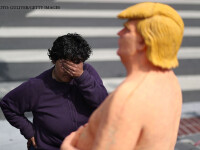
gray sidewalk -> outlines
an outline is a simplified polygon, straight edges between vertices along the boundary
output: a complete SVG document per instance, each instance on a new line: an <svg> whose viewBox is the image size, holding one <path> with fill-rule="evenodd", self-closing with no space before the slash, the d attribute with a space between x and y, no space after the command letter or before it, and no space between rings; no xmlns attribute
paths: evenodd
<svg viewBox="0 0 200 150"><path fill-rule="evenodd" d="M16 129L9 124L8 124L6 120L2 120L1 122L0 120L0 131L0 150L27 150L26 147L26 141L24 138L17 129ZM198 134L194 134L181 137L178 137L176 145L175 150L200 150L200 133L196 133Z"/></svg>
<svg viewBox="0 0 200 150"><path fill-rule="evenodd" d="M200 150L200 102L193 102L189 103L184 103L182 107L182 113L180 125L179 132L179 137L178 137L176 145L175 150ZM186 132L183 130L187 130L187 132Z"/></svg>
<svg viewBox="0 0 200 150"><path fill-rule="evenodd" d="M200 106L200 102L194 102L192 103L184 103L183 106L182 113L181 122L180 126L186 127L190 127L192 129L194 125L199 126L199 130L192 130L195 132L189 132L182 134L179 129L179 134L180 136L178 137L176 145L175 150L200 150ZM20 134L19 130L18 130L13 127L1 116L0 125L0 150L27 150L26 145L26 141L22 135ZM197 120L196 123L197 124L192 124L193 122L192 123L193 119L195 122L195 118ZM31 116L29 119L32 120ZM31 115L29 114L28 114L29 116ZM192 117L192 121L191 119Z"/></svg>
<svg viewBox="0 0 200 150"><path fill-rule="evenodd" d="M200 133L196 133L198 134L194 134L182 137L179 137L176 144L175 150L200 150Z"/></svg>

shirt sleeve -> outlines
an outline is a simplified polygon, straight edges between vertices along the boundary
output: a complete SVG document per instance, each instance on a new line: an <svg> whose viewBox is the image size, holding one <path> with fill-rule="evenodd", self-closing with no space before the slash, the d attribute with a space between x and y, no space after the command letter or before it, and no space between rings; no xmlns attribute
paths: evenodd
<svg viewBox="0 0 200 150"><path fill-rule="evenodd" d="M27 112L32 111L34 108L34 100L37 99L37 94L32 87L32 85L30 81L29 81L22 84L7 94L0 102L0 106L5 116L5 117L11 125L19 129L20 129L21 134L27 139L28 139L34 136L34 129L32 123L25 117L24 113Z"/></svg>
<svg viewBox="0 0 200 150"><path fill-rule="evenodd" d="M96 71L92 66L88 64L84 64L84 70L83 74L79 77L74 80L77 82L78 87L81 92L82 96L84 97L86 101L90 106L95 107L95 108L99 106L103 100L107 97L108 94L106 88L104 86L102 81L100 77Z"/></svg>

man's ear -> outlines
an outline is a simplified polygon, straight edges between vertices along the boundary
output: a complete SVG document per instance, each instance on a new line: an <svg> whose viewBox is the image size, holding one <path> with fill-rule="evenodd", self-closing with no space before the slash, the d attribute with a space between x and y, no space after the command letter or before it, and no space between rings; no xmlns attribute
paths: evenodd
<svg viewBox="0 0 200 150"><path fill-rule="evenodd" d="M56 61L52 60L51 62L55 65Z"/></svg>

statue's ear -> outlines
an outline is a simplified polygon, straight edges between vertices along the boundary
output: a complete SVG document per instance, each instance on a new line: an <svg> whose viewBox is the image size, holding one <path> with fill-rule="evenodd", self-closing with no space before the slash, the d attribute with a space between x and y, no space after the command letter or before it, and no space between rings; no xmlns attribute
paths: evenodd
<svg viewBox="0 0 200 150"><path fill-rule="evenodd" d="M142 36L140 34L136 34L138 35L137 38L137 49L138 51L142 51L146 49L146 45L144 40Z"/></svg>

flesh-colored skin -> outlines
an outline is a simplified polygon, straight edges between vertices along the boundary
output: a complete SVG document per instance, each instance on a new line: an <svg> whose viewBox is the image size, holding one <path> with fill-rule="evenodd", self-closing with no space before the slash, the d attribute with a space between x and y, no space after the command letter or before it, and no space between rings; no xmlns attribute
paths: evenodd
<svg viewBox="0 0 200 150"><path fill-rule="evenodd" d="M52 77L59 82L69 82L73 79L72 78L80 77L82 75L83 71L83 62L82 62L78 64L76 64L72 62L65 60L61 59L63 60L57 60L55 63L55 67L52 73Z"/></svg>
<svg viewBox="0 0 200 150"><path fill-rule="evenodd" d="M82 133L78 141L77 148L81 150L88 150L92 149L97 150L107 149L112 150L119 150L123 149L130 150L166 150L174 150L178 129L181 112L181 95L180 88L177 81L172 72L167 72L163 74L158 76L157 73L150 73L147 77L143 83L137 90L133 91L134 80L126 79L104 102L93 114L90 119L88 125Z"/></svg>
<svg viewBox="0 0 200 150"><path fill-rule="evenodd" d="M64 141L61 147L61 150L74 150L75 148L81 150L162 150L173 150L176 142L177 136L181 113L182 99L181 90L177 79L173 71L162 69L151 64L146 57L146 50L141 38L136 31L136 25L137 21L130 20L125 24L125 28L118 33L119 37L119 45L118 54L127 71L127 77L117 88L114 92L110 94L100 106L92 115L89 120L88 125L77 131L79 138L77 138L77 134L71 135L66 139L72 139ZM132 39L133 43L128 43L128 39ZM73 140L73 135L76 135L76 140Z"/></svg>

